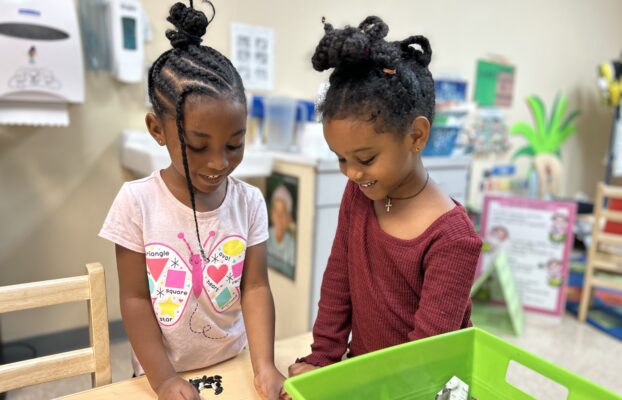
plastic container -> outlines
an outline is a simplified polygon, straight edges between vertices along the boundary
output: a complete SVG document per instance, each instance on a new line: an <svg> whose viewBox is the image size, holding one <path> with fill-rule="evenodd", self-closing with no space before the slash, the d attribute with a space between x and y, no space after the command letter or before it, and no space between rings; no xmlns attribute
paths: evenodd
<svg viewBox="0 0 622 400"><path fill-rule="evenodd" d="M261 96L252 95L251 99L248 102L249 106L247 128L247 141L250 147L261 149L265 144L265 140L263 132L264 108L264 98Z"/></svg>
<svg viewBox="0 0 622 400"><path fill-rule="evenodd" d="M350 359L286 380L285 389L294 400L353 399L432 400L450 378L455 375L468 384L470 388L469 395L481 400L533 400L534 398L507 382L505 378L509 363L513 361L567 388L569 400L621 400L622 397L500 339L478 328L470 328L399 345Z"/></svg>
<svg viewBox="0 0 622 400"><path fill-rule="evenodd" d="M435 99L437 104L450 103L458 104L466 102L467 82L459 79L446 79L440 78L434 80L435 92Z"/></svg>
<svg viewBox="0 0 622 400"><path fill-rule="evenodd" d="M267 147L272 150L283 151L290 151L293 144L294 130L297 107L297 100L285 97L264 97L264 113L263 132L266 138Z"/></svg>

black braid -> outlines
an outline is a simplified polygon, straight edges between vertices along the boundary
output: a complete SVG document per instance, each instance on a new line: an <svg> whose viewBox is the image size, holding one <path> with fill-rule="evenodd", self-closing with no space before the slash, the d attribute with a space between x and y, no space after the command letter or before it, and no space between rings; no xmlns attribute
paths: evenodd
<svg viewBox="0 0 622 400"><path fill-rule="evenodd" d="M428 68L431 58L432 51L428 40L422 36L411 36L401 42L387 42L385 38L390 28L379 17L369 16L355 28L348 26L342 29L334 29L331 24L324 23L324 36L317 45L312 61L314 69L321 71L334 68L329 78L330 86L323 101L318 108L324 120L350 117L361 118L374 123L377 132L393 132L403 136L416 117L425 116L432 124L434 117L435 96L433 78Z"/></svg>
<svg viewBox="0 0 622 400"><path fill-rule="evenodd" d="M166 114L175 118L182 154L183 165L193 213L196 233L202 258L207 259L202 245L196 212L195 190L191 180L186 148L184 116L184 109L187 98L192 95L197 95L234 101L246 106L246 98L242 81L234 66L226 57L214 49L200 44L210 22L203 13L193 8L193 1L190 0L190 8L182 3L177 3L171 7L168 19L177 29L167 31L166 35L174 48L167 51L156 60L150 69L148 79L148 91L150 100L157 115L162 117Z"/></svg>
<svg viewBox="0 0 622 400"><path fill-rule="evenodd" d="M191 87L186 87L180 94L176 106L176 111L177 115L176 122L177 129L182 151L182 157L187 186L190 194L190 198L193 211L196 233L202 258L206 261L206 256L202 244L196 214L196 205L194 192L194 188L191 181L186 149L184 121L184 109L186 97L191 94L192 94L195 88Z"/></svg>
<svg viewBox="0 0 622 400"><path fill-rule="evenodd" d="M159 76L162 66L167 60L172 50L168 50L159 57L152 65L149 71L148 78L148 92L149 98L151 103L155 108L158 103L155 99L155 91L154 76ZM156 110L156 112L160 112L160 110Z"/></svg>
<svg viewBox="0 0 622 400"><path fill-rule="evenodd" d="M210 71L202 67L197 66L190 61L180 57L181 58L173 58L169 61L176 70L183 75L189 76L193 76L198 80L208 80L214 83L216 87L222 88L225 87L229 87L226 81L222 77L215 74L215 71Z"/></svg>

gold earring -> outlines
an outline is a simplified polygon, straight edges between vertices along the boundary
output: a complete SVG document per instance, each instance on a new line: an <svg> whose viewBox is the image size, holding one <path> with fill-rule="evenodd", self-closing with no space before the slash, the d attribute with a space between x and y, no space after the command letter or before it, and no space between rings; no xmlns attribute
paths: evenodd
<svg viewBox="0 0 622 400"><path fill-rule="evenodd" d="M418 151L419 153L420 149L417 145L416 150L417 153Z"/></svg>

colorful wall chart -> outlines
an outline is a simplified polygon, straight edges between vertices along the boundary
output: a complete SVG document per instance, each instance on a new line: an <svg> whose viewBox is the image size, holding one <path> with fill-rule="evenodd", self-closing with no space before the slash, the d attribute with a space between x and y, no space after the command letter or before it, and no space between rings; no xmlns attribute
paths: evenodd
<svg viewBox="0 0 622 400"><path fill-rule="evenodd" d="M503 248L507 253L509 265L518 288L519 296L526 311L546 314L560 317L564 309L568 274L569 257L573 242L573 229L576 213L576 204L569 202L549 201L518 197L487 196L484 201L480 231L484 241L483 254L478 267L478 275L486 268L492 264L490 259L499 248ZM502 296L494 295L497 299L502 300Z"/></svg>

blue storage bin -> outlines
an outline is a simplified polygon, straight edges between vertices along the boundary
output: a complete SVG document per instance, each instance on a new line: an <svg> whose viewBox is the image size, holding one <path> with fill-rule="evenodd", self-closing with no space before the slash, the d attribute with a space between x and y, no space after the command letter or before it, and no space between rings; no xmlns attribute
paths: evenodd
<svg viewBox="0 0 622 400"><path fill-rule="evenodd" d="M422 153L423 156L447 156L451 154L454 148L455 144L460 128L448 126L432 126L430 132L427 144Z"/></svg>

